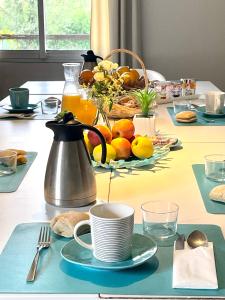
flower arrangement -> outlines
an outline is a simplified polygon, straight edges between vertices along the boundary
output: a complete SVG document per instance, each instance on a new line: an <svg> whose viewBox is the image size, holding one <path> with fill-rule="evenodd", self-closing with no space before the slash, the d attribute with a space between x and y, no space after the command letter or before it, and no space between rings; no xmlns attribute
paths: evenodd
<svg viewBox="0 0 225 300"><path fill-rule="evenodd" d="M94 79L92 83L89 87L89 93L90 97L96 99L96 103L99 110L105 110L106 104L110 112L113 104L117 97L126 93L123 87L123 81L117 72L118 64L107 60L103 60L94 68L93 72L94 74L93 79Z"/></svg>

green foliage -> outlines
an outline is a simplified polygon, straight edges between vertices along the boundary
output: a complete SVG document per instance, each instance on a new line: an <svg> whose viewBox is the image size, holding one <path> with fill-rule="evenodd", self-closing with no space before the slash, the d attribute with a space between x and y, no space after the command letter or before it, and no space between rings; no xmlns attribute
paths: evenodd
<svg viewBox="0 0 225 300"><path fill-rule="evenodd" d="M136 90L131 93L135 96L135 97L137 100L139 105L140 105L142 112L145 117L147 117L152 106L157 95L157 94L154 90L150 89L151 90L144 89L142 90Z"/></svg>
<svg viewBox="0 0 225 300"><path fill-rule="evenodd" d="M46 34L51 35L89 34L90 30L91 0L45 0L45 20ZM0 33L8 34L27 35L38 35L39 30L38 27L38 0L0 0ZM68 38L63 40L62 39L54 40L47 39L47 49L59 50L63 49L67 50L72 49L87 49L91 46L88 38L83 40L72 40ZM3 40L0 45L0 49L19 50L26 49L30 50L39 48L39 43L38 39L22 40Z"/></svg>

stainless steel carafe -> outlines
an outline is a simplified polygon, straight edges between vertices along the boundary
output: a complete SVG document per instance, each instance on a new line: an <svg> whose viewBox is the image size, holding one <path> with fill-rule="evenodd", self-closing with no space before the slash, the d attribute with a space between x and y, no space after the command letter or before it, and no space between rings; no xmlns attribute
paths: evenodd
<svg viewBox="0 0 225 300"><path fill-rule="evenodd" d="M88 205L96 200L96 184L94 172L89 154L84 141L83 130L86 129L94 131L100 138L102 146L102 156L101 161L105 164L106 156L106 146L104 137L96 128L88 125L85 125L73 119L72 113L66 113L61 121L50 121L46 123L46 127L50 128L54 133L54 139L49 156L45 176L44 189L45 199L47 203L61 207L78 207Z"/></svg>

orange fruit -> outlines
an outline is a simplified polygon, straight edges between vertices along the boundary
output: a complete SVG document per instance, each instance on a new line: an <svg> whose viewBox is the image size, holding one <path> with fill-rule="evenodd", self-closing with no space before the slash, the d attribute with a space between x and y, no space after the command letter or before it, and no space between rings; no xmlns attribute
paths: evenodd
<svg viewBox="0 0 225 300"><path fill-rule="evenodd" d="M126 85L130 85L131 83L131 81L130 72L126 72L124 73L119 77L122 79L124 84Z"/></svg>
<svg viewBox="0 0 225 300"><path fill-rule="evenodd" d="M139 79L140 75L138 71L135 69L130 69L130 73L132 74L132 78L134 81L134 82Z"/></svg>
<svg viewBox="0 0 225 300"><path fill-rule="evenodd" d="M116 71L121 75L126 72L129 72L129 67L127 66L122 66L118 67Z"/></svg>
<svg viewBox="0 0 225 300"><path fill-rule="evenodd" d="M80 74L79 79L83 82L87 84L88 83L93 79L94 75L92 71L87 69L83 70L82 70Z"/></svg>

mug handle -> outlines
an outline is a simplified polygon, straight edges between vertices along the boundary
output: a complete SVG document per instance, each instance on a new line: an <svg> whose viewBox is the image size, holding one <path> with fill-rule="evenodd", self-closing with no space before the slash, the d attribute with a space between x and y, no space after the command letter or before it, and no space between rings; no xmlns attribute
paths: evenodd
<svg viewBox="0 0 225 300"><path fill-rule="evenodd" d="M75 225L74 230L74 238L78 244L82 245L81 246L90 250L93 250L93 248L92 244L90 244L86 243L79 238L77 234L78 229L82 226L85 225L89 225L90 227L90 221L88 220L84 220L79 222Z"/></svg>

